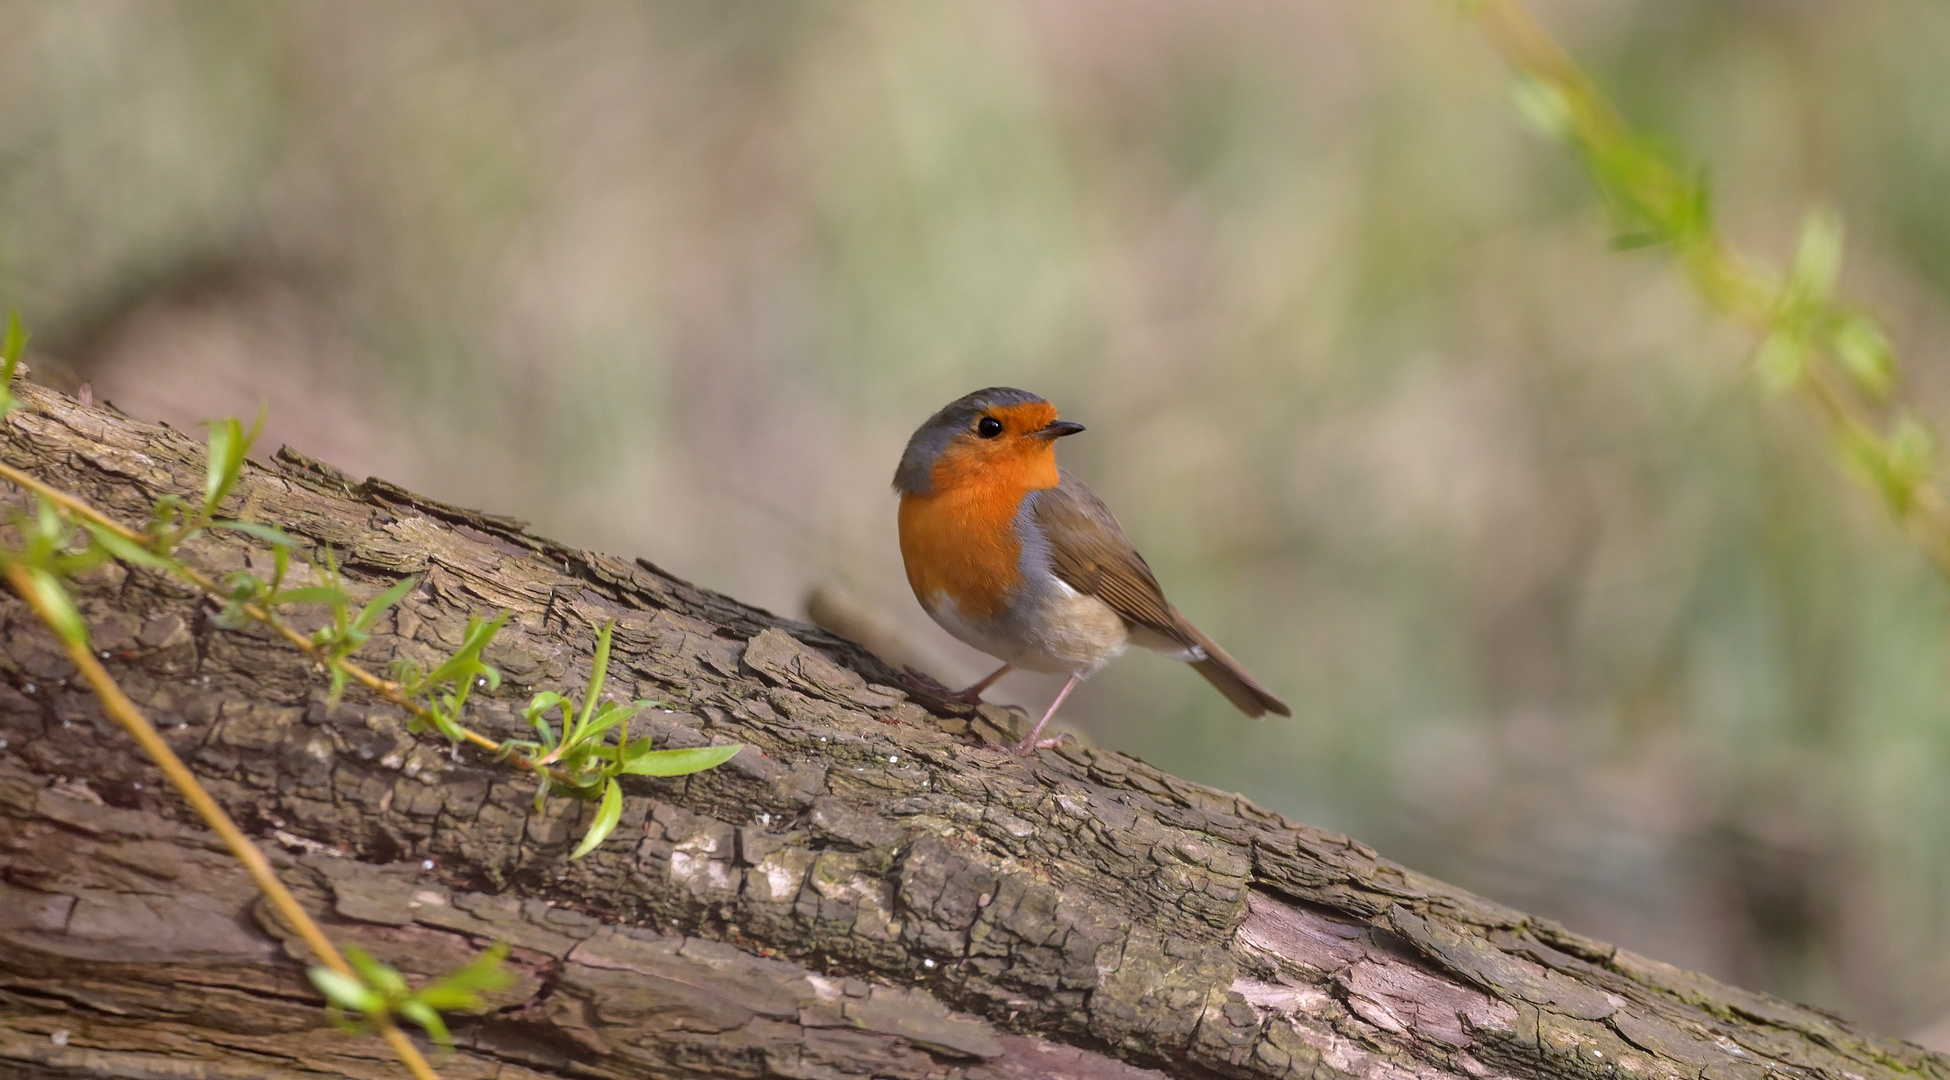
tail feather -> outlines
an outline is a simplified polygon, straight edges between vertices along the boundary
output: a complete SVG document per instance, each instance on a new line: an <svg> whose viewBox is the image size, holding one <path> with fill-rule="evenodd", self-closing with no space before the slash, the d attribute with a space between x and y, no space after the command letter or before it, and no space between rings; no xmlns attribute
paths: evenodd
<svg viewBox="0 0 1950 1080"><path fill-rule="evenodd" d="M1269 689L1257 680L1241 665L1201 631L1180 616L1179 627L1195 640L1205 655L1204 659L1190 661L1191 665L1232 703L1249 717L1259 718L1269 712L1291 717L1291 709Z"/></svg>

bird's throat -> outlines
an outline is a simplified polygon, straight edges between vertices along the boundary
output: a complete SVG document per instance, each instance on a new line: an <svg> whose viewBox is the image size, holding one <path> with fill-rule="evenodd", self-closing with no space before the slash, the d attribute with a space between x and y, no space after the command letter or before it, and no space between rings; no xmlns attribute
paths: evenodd
<svg viewBox="0 0 1950 1080"><path fill-rule="evenodd" d="M925 495L909 493L902 496L899 514L900 543L909 582L921 604L934 613L946 599L964 619L1001 617L1020 579L1021 544L1013 527L1022 498L1032 489L1055 486L1057 479L1052 454L1047 484L1029 484L1024 481L1043 478L1025 470L1011 475L996 469L975 470L946 482L938 466L934 491Z"/></svg>

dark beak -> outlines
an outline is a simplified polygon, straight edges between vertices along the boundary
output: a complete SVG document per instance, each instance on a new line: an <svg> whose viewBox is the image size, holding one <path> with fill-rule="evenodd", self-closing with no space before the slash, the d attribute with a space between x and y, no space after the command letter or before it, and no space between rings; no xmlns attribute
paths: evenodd
<svg viewBox="0 0 1950 1080"><path fill-rule="evenodd" d="M1057 420L1030 434L1036 437L1051 440L1085 431L1084 425L1069 421Z"/></svg>

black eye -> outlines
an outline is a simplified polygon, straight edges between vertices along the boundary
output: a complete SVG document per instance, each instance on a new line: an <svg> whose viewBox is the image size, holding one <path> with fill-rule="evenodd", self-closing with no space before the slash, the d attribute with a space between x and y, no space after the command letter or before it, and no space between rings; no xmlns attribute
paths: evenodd
<svg viewBox="0 0 1950 1080"><path fill-rule="evenodd" d="M985 416L977 423L976 430L979 436L985 439L991 439L1001 435L1004 429L1003 424L994 418Z"/></svg>

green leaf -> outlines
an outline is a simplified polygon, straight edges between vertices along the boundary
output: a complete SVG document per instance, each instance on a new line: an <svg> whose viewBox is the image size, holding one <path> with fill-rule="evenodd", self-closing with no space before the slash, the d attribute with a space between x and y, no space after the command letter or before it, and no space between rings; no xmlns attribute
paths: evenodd
<svg viewBox="0 0 1950 1080"><path fill-rule="evenodd" d="M511 948L506 942L496 942L465 966L434 981L423 988L416 996L423 1000L430 1000L429 995L436 992L465 992L500 990L514 983L515 977L504 965ZM450 1008L478 1007L478 998L475 1003L447 1006L436 1006L444 1010Z"/></svg>
<svg viewBox="0 0 1950 1080"><path fill-rule="evenodd" d="M88 636L85 624L60 580L44 567L29 565L25 569L29 587L33 592L44 619L59 636L73 644L86 645Z"/></svg>
<svg viewBox="0 0 1950 1080"><path fill-rule="evenodd" d="M250 449L261 432L266 416L266 408L261 406L254 423L247 432L235 417L209 422L208 461L206 472L205 497L200 520L207 521L213 515L217 507L232 491L240 478L241 470Z"/></svg>
<svg viewBox="0 0 1950 1080"><path fill-rule="evenodd" d="M403 977L396 969L375 960L359 946L347 945L344 950L345 957L364 982L375 989L388 999L404 998L409 989Z"/></svg>
<svg viewBox="0 0 1950 1080"><path fill-rule="evenodd" d="M435 728L444 736L454 743L466 742L466 734L446 710L435 704L429 708L428 715Z"/></svg>
<svg viewBox="0 0 1950 1080"><path fill-rule="evenodd" d="M451 1036L444 1022L435 1010L423 1002L409 999L398 1006L398 1012L423 1028L435 1042L444 1048L451 1049L453 1044Z"/></svg>
<svg viewBox="0 0 1950 1080"><path fill-rule="evenodd" d="M489 622L470 616L461 647L428 675L429 684L453 682L464 690L477 674L488 678L491 686L499 686L499 672L480 660L480 653L507 620L509 613L505 612Z"/></svg>
<svg viewBox="0 0 1950 1080"><path fill-rule="evenodd" d="M185 537L190 525L188 503L177 495L164 495L154 502L145 532L154 538L153 543L159 554L168 555Z"/></svg>
<svg viewBox="0 0 1950 1080"><path fill-rule="evenodd" d="M1830 330L1829 341L1842 368L1868 394L1879 398L1887 393L1895 378L1895 362L1889 341L1874 321L1860 314L1851 314L1842 317Z"/></svg>
<svg viewBox="0 0 1950 1080"><path fill-rule="evenodd" d="M616 827L622 810L622 794L618 783L612 778L605 787L599 809L587 832L578 846L568 857L572 860L579 859L597 847Z"/></svg>
<svg viewBox="0 0 1950 1080"><path fill-rule="evenodd" d="M556 763L556 782L568 793L582 799L593 799L599 797L603 785L613 772L607 756L599 756L593 747L585 743L560 755Z"/></svg>
<svg viewBox="0 0 1950 1080"><path fill-rule="evenodd" d="M34 516L18 520L26 543L17 557L21 561L37 565L44 565L51 561L57 551L65 544L69 531L66 524L55 507L43 497L37 495Z"/></svg>
<svg viewBox="0 0 1950 1080"><path fill-rule="evenodd" d="M108 552L96 545L90 544L80 553L68 553L55 556L50 562L48 567L58 578L66 579L109 560Z"/></svg>
<svg viewBox="0 0 1950 1080"><path fill-rule="evenodd" d="M418 584L418 578L408 577L398 582L367 604L353 621L353 628L360 631L368 630L380 615L410 592Z"/></svg>
<svg viewBox="0 0 1950 1080"><path fill-rule="evenodd" d="M410 657L399 657L394 660L389 671L390 678L401 687L402 696L410 698L417 697L424 687L425 674L419 664Z"/></svg>
<svg viewBox="0 0 1950 1080"><path fill-rule="evenodd" d="M400 971L382 963L374 963L374 976L371 983L389 998L404 998L408 989L404 975L400 975Z"/></svg>
<svg viewBox="0 0 1950 1080"><path fill-rule="evenodd" d="M625 705L613 702L605 702L598 708L588 724L578 729L577 743L592 746L599 745L604 734L611 729L625 723L644 707L640 705Z"/></svg>
<svg viewBox="0 0 1950 1080"><path fill-rule="evenodd" d="M250 450L261 433L266 419L267 407L261 404L252 426L233 442L226 466L227 483L219 494L218 502L228 495L241 477L241 471ZM217 503L213 501L206 509L206 519L215 512Z"/></svg>
<svg viewBox="0 0 1950 1080"><path fill-rule="evenodd" d="M221 580L225 596L236 602L246 602L260 597L266 589L265 583L249 570L239 569L227 574Z"/></svg>
<svg viewBox="0 0 1950 1080"><path fill-rule="evenodd" d="M1788 291L1797 299L1810 302L1824 302L1831 293L1840 268L1843 243L1843 230L1840 218L1831 211L1819 208L1804 217L1800 236L1789 274Z"/></svg>
<svg viewBox="0 0 1950 1080"><path fill-rule="evenodd" d="M573 707L573 703L560 694L550 691L543 691L534 695L523 714L540 735L543 744L548 750L553 750L557 744L555 733L546 718L546 712L557 707L564 707L565 717Z"/></svg>
<svg viewBox="0 0 1950 1080"><path fill-rule="evenodd" d="M1710 235L1713 224L1712 191L1704 172L1685 182L1680 203L1675 209L1670 226L1673 241L1682 246L1705 239Z"/></svg>
<svg viewBox="0 0 1950 1080"><path fill-rule="evenodd" d="M379 1012L384 1008L383 997L357 979L321 965L308 968L308 976L313 984L332 1006L352 1012L369 1015Z"/></svg>
<svg viewBox="0 0 1950 1080"><path fill-rule="evenodd" d="M1565 138L1571 131L1573 116L1569 101L1559 88L1544 80L1525 73L1517 76L1510 85L1508 96L1520 118L1540 135L1555 139Z"/></svg>
<svg viewBox="0 0 1950 1080"><path fill-rule="evenodd" d="M6 324L4 338L0 338L0 361L4 361L4 370L0 371L10 382L14 375L18 362L22 356L29 337L24 331L17 311L10 310Z"/></svg>
<svg viewBox="0 0 1950 1080"><path fill-rule="evenodd" d="M12 410L19 403L12 391L12 384L16 376L19 361L24 351L28 336L22 329L17 311L10 311L3 339L0 339L0 360L5 363L0 369L0 415Z"/></svg>
<svg viewBox="0 0 1950 1080"><path fill-rule="evenodd" d="M452 687L442 695L442 712L458 721L478 677L491 688L499 687L500 672L480 659L480 654L511 614L505 611L494 619L486 621L470 617L461 647L427 676L425 686L431 690L444 686Z"/></svg>
<svg viewBox="0 0 1950 1080"><path fill-rule="evenodd" d="M211 522L211 527L244 533L265 541L275 548L288 549L295 547L297 543L296 539L283 531L274 527L257 523L232 520Z"/></svg>
<svg viewBox="0 0 1950 1080"><path fill-rule="evenodd" d="M157 499L151 508L151 521L167 523L171 518L180 518L187 510L188 502L176 494L165 494Z"/></svg>
<svg viewBox="0 0 1950 1080"><path fill-rule="evenodd" d="M557 775L568 782L565 791L575 797L587 800L597 798L601 792L602 786L615 772L614 765L608 755L599 755L585 743L582 750L566 756L558 765Z"/></svg>
<svg viewBox="0 0 1950 1080"><path fill-rule="evenodd" d="M1888 462L1891 473L1901 482L1912 486L1924 480L1929 474L1935 454L1934 439L1928 427L1912 415L1905 414L1895 421L1888 436Z"/></svg>
<svg viewBox="0 0 1950 1080"><path fill-rule="evenodd" d="M727 745L676 749L650 750L631 755L620 771L627 774L654 776L677 776L704 771L723 764L744 748L740 743Z"/></svg>
<svg viewBox="0 0 1950 1080"><path fill-rule="evenodd" d="M541 750L541 744L528 740L510 738L501 740L495 749L494 760L499 761L515 758L522 760L532 760Z"/></svg>
<svg viewBox="0 0 1950 1080"><path fill-rule="evenodd" d="M471 991L446 989L430 986L422 989L414 995L413 1000L441 1012L461 1011L479 1008L482 1004L481 997Z"/></svg>
<svg viewBox="0 0 1950 1080"><path fill-rule="evenodd" d="M117 532L85 519L81 525L98 545L114 557L128 563L166 570L172 569L176 564L145 547L131 541Z"/></svg>
<svg viewBox="0 0 1950 1080"><path fill-rule="evenodd" d="M233 417L207 422L209 427L204 503L206 513L214 508L235 481L230 474L230 464L233 459L233 448L243 441L242 423Z"/></svg>
<svg viewBox="0 0 1950 1080"><path fill-rule="evenodd" d="M577 721L574 734L565 736L565 741L580 741L582 728L588 723L597 706L606 676L609 661L614 619L610 619L600 628L589 681L581 714Z"/></svg>
<svg viewBox="0 0 1950 1080"><path fill-rule="evenodd" d="M1782 392L1794 389L1805 375L1807 367L1807 348L1805 340L1797 334L1784 330L1775 330L1764 339L1755 354L1754 369L1763 386L1772 391Z"/></svg>
<svg viewBox="0 0 1950 1080"><path fill-rule="evenodd" d="M1845 459L1882 493L1892 512L1905 517L1913 508L1918 488L1931 474L1935 459L1934 440L1928 428L1913 416L1905 414L1895 420L1886 436L1871 429L1855 425L1846 425L1836 434Z"/></svg>
<svg viewBox="0 0 1950 1080"><path fill-rule="evenodd" d="M274 604L300 603L313 604L323 604L335 606L346 604L350 598L340 589L329 586L304 586L278 592L270 597L268 602Z"/></svg>
<svg viewBox="0 0 1950 1080"><path fill-rule="evenodd" d="M327 544L320 549L317 562L311 564L316 572L329 584L338 585L341 581L335 549L331 545Z"/></svg>

